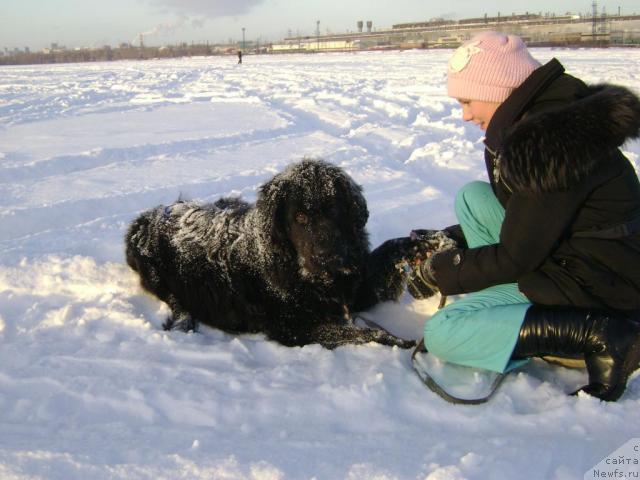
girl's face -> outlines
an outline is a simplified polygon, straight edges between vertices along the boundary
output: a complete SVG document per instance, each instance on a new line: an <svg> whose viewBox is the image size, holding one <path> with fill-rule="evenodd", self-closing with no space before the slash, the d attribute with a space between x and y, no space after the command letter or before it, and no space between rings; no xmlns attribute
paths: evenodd
<svg viewBox="0 0 640 480"><path fill-rule="evenodd" d="M464 121L471 121L479 126L482 130L486 130L495 112L500 105L498 102L490 102L475 100L457 99L463 110L463 115L462 117Z"/></svg>

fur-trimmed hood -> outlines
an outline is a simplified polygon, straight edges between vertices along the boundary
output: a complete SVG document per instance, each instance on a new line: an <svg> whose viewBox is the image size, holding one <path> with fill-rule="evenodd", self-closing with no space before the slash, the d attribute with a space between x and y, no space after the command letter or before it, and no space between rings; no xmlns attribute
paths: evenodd
<svg viewBox="0 0 640 480"><path fill-rule="evenodd" d="M640 137L640 99L627 88L605 84L591 87L588 95L564 107L542 112L525 117L506 131L499 154L499 170L501 179L513 190L533 193L563 191L578 183L595 170L599 164L611 158L611 152L626 141Z"/></svg>

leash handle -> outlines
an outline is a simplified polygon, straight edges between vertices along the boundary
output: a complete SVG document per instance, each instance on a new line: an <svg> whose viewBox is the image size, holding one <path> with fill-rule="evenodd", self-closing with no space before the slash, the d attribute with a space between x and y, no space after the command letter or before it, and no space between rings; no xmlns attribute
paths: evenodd
<svg viewBox="0 0 640 480"><path fill-rule="evenodd" d="M447 302L447 296L441 294L440 303L439 301L438 310L439 310L445 307Z"/></svg>

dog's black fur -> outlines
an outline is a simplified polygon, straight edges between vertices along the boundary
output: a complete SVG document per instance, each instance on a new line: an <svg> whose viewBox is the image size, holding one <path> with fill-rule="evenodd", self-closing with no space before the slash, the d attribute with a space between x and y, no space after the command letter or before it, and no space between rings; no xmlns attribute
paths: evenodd
<svg viewBox="0 0 640 480"><path fill-rule="evenodd" d="M351 321L350 312L363 310L381 301L397 299L404 287L405 274L394 267L398 261L409 254L413 244L409 238L389 241L370 253L365 226L369 213L360 188L341 168L320 160L305 160L291 166L262 186L255 206L235 198L224 198L211 205L180 201L170 206L159 206L140 215L131 225L126 235L126 262L140 275L142 286L170 306L172 314L165 324L166 329L196 330L198 321L231 333L263 332L271 339L289 346L317 343L331 349L343 344L373 342L408 347L414 343L403 341L382 330L357 328Z"/></svg>

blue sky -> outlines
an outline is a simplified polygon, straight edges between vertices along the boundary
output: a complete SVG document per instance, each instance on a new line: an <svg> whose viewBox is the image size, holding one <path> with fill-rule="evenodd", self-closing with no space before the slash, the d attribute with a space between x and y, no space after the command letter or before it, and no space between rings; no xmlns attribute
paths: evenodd
<svg viewBox="0 0 640 480"><path fill-rule="evenodd" d="M0 0L0 47L40 49L55 42L68 47L112 45L136 40L144 32L147 45L159 45L180 42L217 42L242 39L242 27L247 40L274 41L291 34L313 34L319 19L321 31L339 33L355 30L357 20L371 20L375 28L386 28L395 23L425 20L434 17L457 19L475 16L533 12L578 13L591 11L592 0L532 0L528 1L466 0L433 1L423 0L103 0L98 2L90 0ZM623 13L640 13L640 0L600 0L597 4L611 14L617 13L619 5Z"/></svg>

